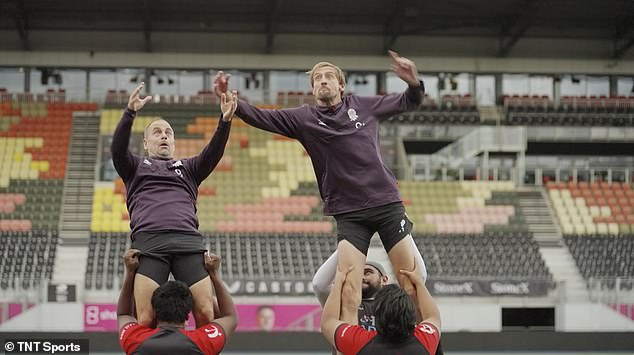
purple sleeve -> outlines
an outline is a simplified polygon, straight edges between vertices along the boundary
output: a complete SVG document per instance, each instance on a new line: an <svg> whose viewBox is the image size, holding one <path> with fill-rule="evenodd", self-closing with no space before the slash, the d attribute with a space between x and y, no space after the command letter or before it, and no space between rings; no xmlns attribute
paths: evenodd
<svg viewBox="0 0 634 355"><path fill-rule="evenodd" d="M299 128L299 124L298 115L303 108L301 107L290 109L261 109L251 105L239 99L236 114L248 124L257 128L283 135L290 138L298 138Z"/></svg>
<svg viewBox="0 0 634 355"><path fill-rule="evenodd" d="M131 132L136 112L126 108L121 119L118 124L113 135L111 147L111 152L114 166L117 172L124 181L128 180L134 172L136 167L136 160L134 156L128 149Z"/></svg>
<svg viewBox="0 0 634 355"><path fill-rule="evenodd" d="M369 107L372 112L380 119L385 119L402 112L412 111L418 108L422 103L425 91L425 89L422 81L420 81L421 87L408 87L403 93L380 96L364 97L359 97L360 102L365 106Z"/></svg>
<svg viewBox="0 0 634 355"><path fill-rule="evenodd" d="M217 165L223 156L230 132L231 125L231 121L227 122L223 121L221 116L216 131L210 141L197 156L190 159L193 170L193 174L196 180L197 184L199 184L207 177L208 177Z"/></svg>

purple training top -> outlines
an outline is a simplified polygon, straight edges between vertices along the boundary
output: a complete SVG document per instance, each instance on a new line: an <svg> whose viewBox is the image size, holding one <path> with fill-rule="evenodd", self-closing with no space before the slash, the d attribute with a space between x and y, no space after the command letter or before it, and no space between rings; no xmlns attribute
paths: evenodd
<svg viewBox="0 0 634 355"><path fill-rule="evenodd" d="M311 158L320 193L325 205L324 210L325 215L335 215L364 209L401 201L395 177L383 162L379 147L379 124L381 120L402 112L414 110L422 103L424 88L421 81L421 87L409 88L403 93L383 96L361 97L352 95L344 97L342 103L334 107L325 107L304 105L296 108L275 110L263 110L240 100L235 114L249 124L258 128L296 139L302 144Z"/></svg>
<svg viewBox="0 0 634 355"><path fill-rule="evenodd" d="M230 133L231 122L225 122L220 119L217 130L211 140L197 156L178 160L165 160L136 156L128 150L129 140L134 119L136 112L126 109L114 132L111 148L114 167L125 183L127 194L126 202L130 216L130 224L132 236L139 232L173 231L199 234L198 229L199 225L196 210L198 187L204 179L208 177L221 159Z"/></svg>

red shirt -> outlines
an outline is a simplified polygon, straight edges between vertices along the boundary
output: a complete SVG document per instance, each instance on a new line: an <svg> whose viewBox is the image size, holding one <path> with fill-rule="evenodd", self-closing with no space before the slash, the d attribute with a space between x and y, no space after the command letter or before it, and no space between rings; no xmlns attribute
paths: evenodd
<svg viewBox="0 0 634 355"><path fill-rule="evenodd" d="M127 323L120 331L119 336L119 341L122 348L128 355L133 354L200 354L215 355L220 353L224 346L226 339L224 331L220 325L215 323L211 323L194 330L185 330L176 326L160 326L156 328L145 327L135 322Z"/></svg>
<svg viewBox="0 0 634 355"><path fill-rule="evenodd" d="M335 335L335 342L337 349L345 355L352 355L357 354L361 355L382 354L415 354L419 355L424 354L435 354L439 341L439 334L438 330L433 324L424 322L416 326L412 336L406 340L398 344L393 344L386 341L379 336L377 331L369 331L358 325L342 324L337 328Z"/></svg>

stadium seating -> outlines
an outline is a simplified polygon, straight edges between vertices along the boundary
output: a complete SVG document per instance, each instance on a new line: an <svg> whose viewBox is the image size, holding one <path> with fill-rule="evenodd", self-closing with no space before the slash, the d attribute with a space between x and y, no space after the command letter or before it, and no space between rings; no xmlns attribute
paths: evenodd
<svg viewBox="0 0 634 355"><path fill-rule="evenodd" d="M545 265L536 242L529 234L488 233L484 235L451 234L441 235L416 235L414 239L425 259L429 273L435 277L530 279L540 279L552 281L552 276ZM205 246L209 250L223 256L223 276L227 279L259 279L268 280L284 278L311 279L314 273L336 248L336 237L331 234L302 234L294 233L270 235L264 238L258 233L222 233L205 236ZM86 289L98 290L118 288L123 274L123 266L120 261L121 256L130 243L126 233L92 233L90 240L85 282Z"/></svg>
<svg viewBox="0 0 634 355"><path fill-rule="evenodd" d="M474 98L470 95L444 95L439 104L428 96L425 96L423 103L418 111L393 116L387 119L387 122L397 124L411 124L464 125L481 124L480 115L477 109Z"/></svg>
<svg viewBox="0 0 634 355"><path fill-rule="evenodd" d="M523 279L532 278L552 281L552 277L540 253L538 244L530 234L524 233L486 233L482 235L460 234L420 234L414 236L415 242L424 257L429 274L439 278L494 278Z"/></svg>
<svg viewBox="0 0 634 355"><path fill-rule="evenodd" d="M2 260L0 267L0 299L5 292L10 292L10 290L35 288L51 278L58 242L58 234L56 231L46 232L39 231L37 232L0 232L0 255Z"/></svg>
<svg viewBox="0 0 634 355"><path fill-rule="evenodd" d="M514 125L545 125L568 126L634 126L634 96L627 97L623 96L616 97L594 96L587 97L583 96L577 97L565 96L560 99L559 105L554 105L547 96L523 96L516 95L503 97L503 104L507 114L507 124Z"/></svg>
<svg viewBox="0 0 634 355"><path fill-rule="evenodd" d="M58 228L61 202L72 121L73 111L96 111L96 104L84 103L64 103L63 92L49 92L46 98L32 95L23 95L21 102L8 102L0 103L0 160L4 168L0 172L0 231L56 230Z"/></svg>
<svg viewBox="0 0 634 355"><path fill-rule="evenodd" d="M128 235L123 233L92 233L90 237L84 285L85 289L89 290L94 289L98 290L105 289L112 289L120 286L120 280L123 275L124 270L124 266L121 258L125 251L130 247L130 243Z"/></svg>
<svg viewBox="0 0 634 355"><path fill-rule="evenodd" d="M328 234L286 234L272 235L262 238L261 234L241 233L226 233L222 234L207 235L204 242L207 249L222 256L223 260L222 275L228 279L265 279L272 280L278 278L310 279L319 266L329 257L336 247L336 236ZM121 262L121 257L130 244L127 233L92 233L90 238L85 279L85 288L89 290L115 289L119 287L124 268Z"/></svg>
<svg viewBox="0 0 634 355"><path fill-rule="evenodd" d="M576 183L551 183L547 183L547 189L564 234L615 234L632 232L634 227L634 192L631 185L626 183L588 183L584 182Z"/></svg>
<svg viewBox="0 0 634 355"><path fill-rule="evenodd" d="M399 184L408 214L415 224L415 231L421 233L469 233L498 232L528 232L527 226L519 208L518 198L511 182L479 182L475 181L453 182L423 182L401 181Z"/></svg>
<svg viewBox="0 0 634 355"><path fill-rule="evenodd" d="M634 276L634 235L630 234L614 235L568 235L564 237L565 242L569 249L581 273L585 279L589 281L593 278L603 279L606 282L602 285L613 289L615 285L615 278L619 277L623 278L623 283L619 286L625 290L632 290L633 287L632 280Z"/></svg>

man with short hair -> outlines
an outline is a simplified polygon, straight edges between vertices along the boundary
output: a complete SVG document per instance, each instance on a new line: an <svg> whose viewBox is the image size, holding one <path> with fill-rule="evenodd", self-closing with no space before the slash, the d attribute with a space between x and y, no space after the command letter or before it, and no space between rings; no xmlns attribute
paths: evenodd
<svg viewBox="0 0 634 355"><path fill-rule="evenodd" d="M345 280L349 275L352 268L345 271L337 270L333 287L322 314L322 332L332 346L345 355L351 354L368 355L380 354L407 355L411 354L424 355L435 354L440 340L440 314L437 306L425 286L419 272L400 270L401 274L409 278L414 286L416 293L415 302L402 288L393 284L385 285L376 293L374 302L375 330L367 330L359 325L353 325L342 320L343 308L355 308L355 304L351 302L353 289ZM423 319L420 323L416 320L418 311L422 314Z"/></svg>
<svg viewBox="0 0 634 355"><path fill-rule="evenodd" d="M373 261L366 261L363 274L362 285L362 300L358 310L358 324L367 330L376 330L376 325L374 308L376 295L382 288L388 284L388 276L384 268L380 263Z"/></svg>
<svg viewBox="0 0 634 355"><path fill-rule="evenodd" d="M139 259L140 251L133 249L129 249L124 256L125 270L124 282L120 294L117 307L119 330L119 341L122 348L128 355L133 354L137 355L150 354L157 355L166 354L202 354L215 355L220 353L229 338L233 333L237 324L237 313L229 292L224 285L219 272L220 258L214 255L205 254L205 266L213 283L217 295L219 313L217 319L194 330L184 330L188 315L192 310L193 302L191 293L187 285L179 281L168 281L155 290L152 295L151 304L156 314L157 328L152 328L139 324L133 314L133 300L132 293L135 275L139 266Z"/></svg>
<svg viewBox="0 0 634 355"><path fill-rule="evenodd" d="M269 305L262 305L257 308L256 313L256 319L258 330L269 332L274 330L275 324L275 320L276 316L273 307Z"/></svg>
<svg viewBox="0 0 634 355"><path fill-rule="evenodd" d="M376 330L375 302L377 293L385 286L389 284L389 278L385 269L381 263L374 261L366 261L363 273L362 286L362 301L358 308L358 325L362 327L366 330ZM332 285L334 281L334 274L330 283L325 287L314 283L314 290L323 308L326 300L331 290ZM443 355L442 342L439 341L435 355ZM416 261L416 269L417 271L422 262L422 258ZM422 315L417 311L417 320L422 321ZM330 261L331 266L335 268L336 275L336 262ZM423 274L419 272L420 275L424 282ZM338 353L333 350L333 354Z"/></svg>
<svg viewBox="0 0 634 355"><path fill-rule="evenodd" d="M141 83L131 94L127 107L114 132L111 148L114 166L126 186L126 203L130 217L132 247L141 251L140 264L134 284L135 301L139 323L150 326L153 322L154 316L150 302L154 290L167 281L170 271L177 280L185 282L193 294L194 316L198 326L205 324L213 319L213 305L210 280L204 266L203 238L198 229L199 223L196 214L196 204L199 186L211 173L222 157L229 136L232 118L236 108L237 96L235 92L221 96L221 115L216 132L210 141L197 156L178 160L174 159L175 144L174 131L169 123L162 119L153 121L146 127L144 135L144 147L148 154L144 157L133 155L128 148L133 123L137 113L152 97L141 98L140 93L145 83Z"/></svg>
<svg viewBox="0 0 634 355"><path fill-rule="evenodd" d="M379 139L379 123L396 114L417 109L423 100L424 90L414 62L389 50L393 72L409 86L402 94L366 97L351 95L343 96L346 84L342 70L336 65L326 62L317 63L308 73L317 105L286 109L272 110L261 109L242 101L238 102L236 115L252 126L298 140L311 158L326 215L333 215L337 223L338 243L338 267L344 271L353 265L352 277L347 278L354 290L354 300L358 305L361 300L361 275L372 235L377 231L395 269L413 270L415 245L411 235L412 224L406 214L394 176L385 165L380 154ZM219 71L213 84L217 96L227 92L229 76ZM413 287L407 277L397 275L398 281L413 295ZM356 311L345 315L345 319L352 323L357 321Z"/></svg>

